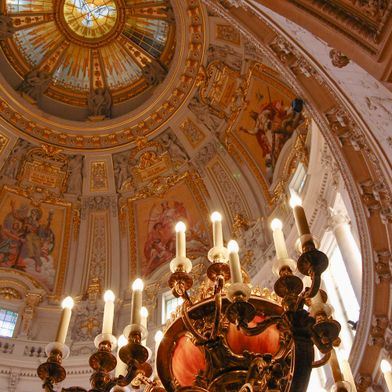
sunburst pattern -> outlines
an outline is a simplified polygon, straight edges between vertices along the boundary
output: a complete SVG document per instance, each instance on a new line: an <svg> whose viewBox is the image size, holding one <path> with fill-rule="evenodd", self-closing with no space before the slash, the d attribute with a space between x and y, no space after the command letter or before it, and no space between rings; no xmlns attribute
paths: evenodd
<svg viewBox="0 0 392 392"><path fill-rule="evenodd" d="M86 105L90 89L101 87L109 89L112 94L114 104L129 99L145 90L148 86L143 75L144 64L149 61L159 60L163 65L167 65L172 55L165 47L173 48L174 32L173 18L167 13L171 6L168 0L61 0L54 2L50 0L6 0L6 12L12 19L16 31L12 39L3 41L2 46L9 46L5 52L7 56L13 56L9 64L21 64L15 68L19 71L28 69L27 73L34 69L42 70L50 74L51 81L45 94L68 104Z"/></svg>

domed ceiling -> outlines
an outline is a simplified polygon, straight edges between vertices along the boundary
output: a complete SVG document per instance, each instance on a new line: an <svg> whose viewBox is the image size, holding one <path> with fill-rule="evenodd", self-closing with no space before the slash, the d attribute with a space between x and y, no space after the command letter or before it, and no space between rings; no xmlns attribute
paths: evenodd
<svg viewBox="0 0 392 392"><path fill-rule="evenodd" d="M173 10L168 0L62 0L58 1L44 0L7 0L3 6L3 12L11 18L15 32L12 37L1 42L4 53L12 67L23 80L16 88L27 100L37 104L40 108L49 113L73 120L101 120L123 114L135 107L135 98L142 96L147 90L163 81L167 73L169 64L174 52L175 31ZM137 100L137 106L151 95L146 93L143 98Z"/></svg>

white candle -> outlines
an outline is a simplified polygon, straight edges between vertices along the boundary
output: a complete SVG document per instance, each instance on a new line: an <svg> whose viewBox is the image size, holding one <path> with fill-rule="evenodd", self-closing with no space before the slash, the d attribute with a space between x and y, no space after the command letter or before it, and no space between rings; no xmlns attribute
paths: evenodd
<svg viewBox="0 0 392 392"><path fill-rule="evenodd" d="M61 316L59 325L56 336L56 342L63 344L65 343L66 338L70 321L72 312L72 309L74 305L74 302L72 298L68 296L62 302L62 308L63 308Z"/></svg>
<svg viewBox="0 0 392 392"><path fill-rule="evenodd" d="M157 331L154 337L155 343L155 354L154 369L154 373L156 378L158 378L157 365L157 355L159 346L164 336L162 331L158 330L160 331Z"/></svg>
<svg viewBox="0 0 392 392"><path fill-rule="evenodd" d="M288 254L284 236L282 229L283 226L281 221L278 219L273 219L271 223L271 227L273 231L273 238L276 252L276 256L278 260L282 259L286 259L288 258Z"/></svg>
<svg viewBox="0 0 392 392"><path fill-rule="evenodd" d="M145 328L147 329L148 320L148 316L149 314L148 309L144 306L142 306L140 311L141 317L141 325ZM147 342L145 338L142 342L142 345L146 346Z"/></svg>
<svg viewBox="0 0 392 392"><path fill-rule="evenodd" d="M115 296L114 294L111 290L107 290L104 295L105 306L104 309L103 322L102 333L105 334L112 334L113 323L114 315L114 304Z"/></svg>
<svg viewBox="0 0 392 392"><path fill-rule="evenodd" d="M309 240L310 231L306 217L305 212L302 206L302 202L301 198L297 195L293 194L290 200L290 205L293 210L296 225L300 238L302 245Z"/></svg>
<svg viewBox="0 0 392 392"><path fill-rule="evenodd" d="M387 387L389 392L392 392L392 368L390 362L387 360L383 359L381 362L381 369L383 373Z"/></svg>
<svg viewBox="0 0 392 392"><path fill-rule="evenodd" d="M139 278L133 282L132 287L132 296L131 315L131 319L130 323L132 324L136 324L140 325L141 323L141 313L140 313L142 305L142 292L144 288L144 286L143 281Z"/></svg>
<svg viewBox="0 0 392 392"><path fill-rule="evenodd" d="M211 216L211 220L213 223L213 243L214 247L223 247L223 243L222 222L222 215L218 212L214 211Z"/></svg>
<svg viewBox="0 0 392 392"><path fill-rule="evenodd" d="M141 317L141 325L145 328L147 329L148 316L149 314L148 309L144 306L142 306L140 311Z"/></svg>
<svg viewBox="0 0 392 392"><path fill-rule="evenodd" d="M120 358L119 353L121 348L128 344L128 342L127 338L123 335L121 335L118 339L117 345L118 343L117 358L117 364L115 370L115 377L119 377L120 375L124 376L127 372L127 364L124 363Z"/></svg>
<svg viewBox="0 0 392 392"><path fill-rule="evenodd" d="M181 221L176 224L175 228L176 234L176 257L186 257L186 238L185 234L186 230L186 225Z"/></svg>
<svg viewBox="0 0 392 392"><path fill-rule="evenodd" d="M228 242L229 258L229 262L231 274L231 277L232 283L243 283L241 267L238 253L239 249L238 244L235 240L231 240Z"/></svg>

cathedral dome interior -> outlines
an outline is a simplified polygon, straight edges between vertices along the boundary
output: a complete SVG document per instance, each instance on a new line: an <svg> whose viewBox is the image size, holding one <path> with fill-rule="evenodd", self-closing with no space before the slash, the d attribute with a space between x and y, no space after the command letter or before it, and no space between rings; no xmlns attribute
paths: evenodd
<svg viewBox="0 0 392 392"><path fill-rule="evenodd" d="M314 392L325 391L392 392L392 269L392 162L392 2L386 1L257 0L0 0L0 392L61 391L127 392L140 389L146 392ZM308 321L295 330L292 314L303 316ZM298 330L303 331L308 347L296 340ZM122 333L126 344L119 350Z"/></svg>

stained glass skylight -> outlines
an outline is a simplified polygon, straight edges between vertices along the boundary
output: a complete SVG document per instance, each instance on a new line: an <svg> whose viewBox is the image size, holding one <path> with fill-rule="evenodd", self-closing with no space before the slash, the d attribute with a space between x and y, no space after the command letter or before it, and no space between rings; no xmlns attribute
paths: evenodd
<svg viewBox="0 0 392 392"><path fill-rule="evenodd" d="M85 38L93 39L102 37L112 30L115 25L117 17L117 7L114 0L65 0L63 12L64 12L64 18L71 30L78 35Z"/></svg>

